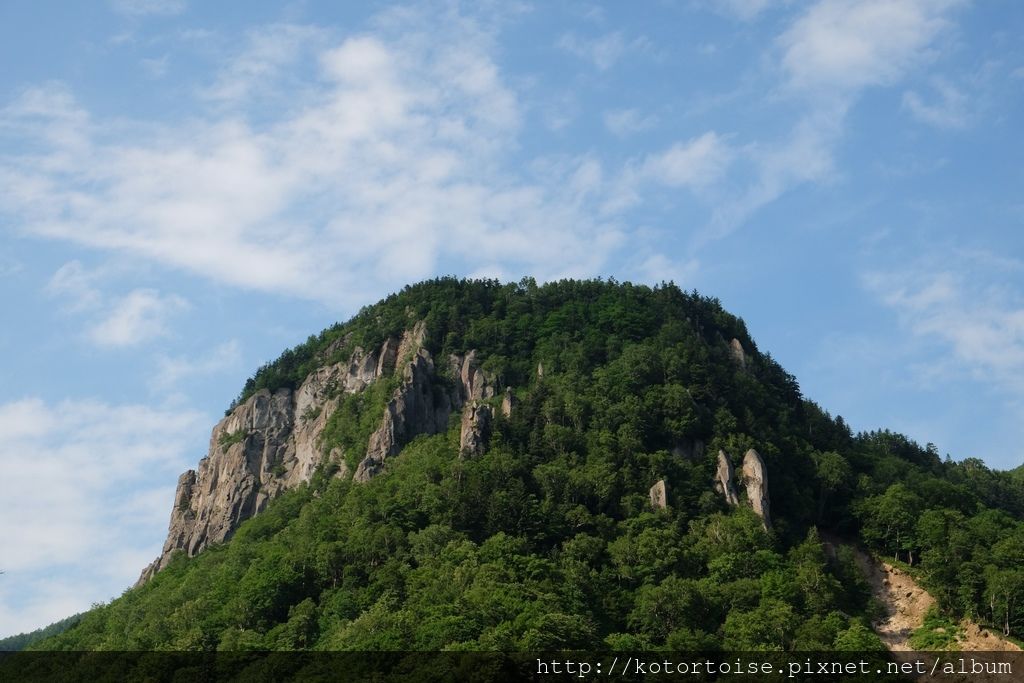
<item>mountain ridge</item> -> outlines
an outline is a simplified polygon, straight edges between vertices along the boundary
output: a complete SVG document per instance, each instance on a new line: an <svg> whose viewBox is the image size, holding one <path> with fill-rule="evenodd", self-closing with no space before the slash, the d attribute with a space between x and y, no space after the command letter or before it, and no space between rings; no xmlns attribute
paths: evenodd
<svg viewBox="0 0 1024 683"><path fill-rule="evenodd" d="M992 472L977 460L955 463L888 431L856 434L802 395L795 379L755 346L742 321L724 311L718 301L666 284L653 288L602 280L506 284L445 278L411 286L307 341L256 372L213 432L206 462L179 482L168 543L137 587L40 648L331 649L739 648L830 649L870 633L869 592L851 553L827 554L816 528L857 536L872 548L922 565L944 610L975 614L1016 634L1024 623L1012 590L1017 545L1024 541L1024 485L1007 473ZM977 545L982 536L992 541L993 554Z"/></svg>

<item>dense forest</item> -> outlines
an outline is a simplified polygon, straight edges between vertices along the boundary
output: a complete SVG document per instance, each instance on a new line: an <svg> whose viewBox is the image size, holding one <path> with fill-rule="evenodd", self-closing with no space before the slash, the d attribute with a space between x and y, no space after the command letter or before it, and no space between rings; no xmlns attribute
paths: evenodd
<svg viewBox="0 0 1024 683"><path fill-rule="evenodd" d="M508 284L442 278L409 287L283 354L248 380L236 405L262 389L295 388L315 368L346 358L356 346L372 347L424 320L427 349L437 358L476 349L486 372L518 398L511 415L496 413L489 448L476 458L460 457L458 415L446 432L417 438L366 484L338 477L325 465L304 485L282 494L225 542L190 558L180 555L150 581L87 613L71 628L32 647L73 650L237 650L241 649L432 650L670 649L675 650L869 650L883 647L869 626L877 607L846 546L823 538L861 545L914 568L948 619L968 615L1009 635L1024 637L1024 476L991 470L976 458L956 462L889 430L854 434L843 421L802 396L797 381L755 345L742 320L724 311L719 301L666 284L653 288L603 280ZM761 454L768 472L772 524L766 525L747 505L729 506L712 485L719 450L737 463L751 447ZM390 386L346 399L328 436L357 451L383 410ZM659 479L666 483L667 507L653 509L648 490Z"/></svg>
<svg viewBox="0 0 1024 683"><path fill-rule="evenodd" d="M75 614L42 628L26 633L19 634L0 639L0 652L13 652L22 650L35 643L62 632L74 625L81 619L81 614Z"/></svg>

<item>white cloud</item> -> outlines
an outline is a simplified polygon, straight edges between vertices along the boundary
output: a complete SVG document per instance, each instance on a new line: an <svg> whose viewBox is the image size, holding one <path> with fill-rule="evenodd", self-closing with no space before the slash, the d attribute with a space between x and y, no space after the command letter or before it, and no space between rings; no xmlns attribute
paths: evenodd
<svg viewBox="0 0 1024 683"><path fill-rule="evenodd" d="M771 6L771 0L714 0L708 5L713 9L719 12L731 15L743 21L750 21L756 18L764 11Z"/></svg>
<svg viewBox="0 0 1024 683"><path fill-rule="evenodd" d="M135 16L155 15L160 16L169 16L179 14L185 11L187 4L185 0L111 0L110 5L117 12L128 15Z"/></svg>
<svg viewBox="0 0 1024 683"><path fill-rule="evenodd" d="M910 68L929 57L928 47L948 25L947 12L962 2L958 0L824 0L814 5L780 37L779 44L784 52L782 63L794 88L820 91L851 92L867 87L894 83Z"/></svg>
<svg viewBox="0 0 1024 683"><path fill-rule="evenodd" d="M899 316L902 324L919 340L938 344L950 354L945 361L927 361L940 372L965 370L975 377L1018 392L1024 388L1024 295L1009 285L1007 274L1024 272L1024 264L995 254L959 252L960 259L975 267L963 270L937 267L924 263L895 271L871 272L864 277L864 285ZM987 273L992 279L982 280L981 273Z"/></svg>
<svg viewBox="0 0 1024 683"><path fill-rule="evenodd" d="M621 211L640 202L644 192L652 186L688 189L693 192L700 193L721 180L735 156L734 150L713 130L686 141L674 143L667 149L632 160L605 193L603 210L610 213Z"/></svg>
<svg viewBox="0 0 1024 683"><path fill-rule="evenodd" d="M559 40L557 46L568 53L592 63L600 70L607 70L617 62L626 50L626 43L621 33L615 32L590 41L573 34L565 34Z"/></svg>
<svg viewBox="0 0 1024 683"><path fill-rule="evenodd" d="M941 128L961 128L968 124L969 118L969 99L965 94L948 82L941 79L933 79L931 83L934 95L930 103L916 91L908 91L904 93L902 102L904 107L916 118L920 121Z"/></svg>
<svg viewBox="0 0 1024 683"><path fill-rule="evenodd" d="M74 260L61 266L54 274L46 286L45 291L52 296L62 297L69 301L69 310L76 311L82 311L94 309L100 305L103 299L102 293L98 286L98 282L102 277L102 273L97 270L90 270L84 267L80 261Z"/></svg>
<svg viewBox="0 0 1024 683"><path fill-rule="evenodd" d="M964 0L821 0L802 12L776 40L785 86L779 94L804 106L787 138L771 143L757 143L744 146L742 157L752 165L754 180L735 197L721 202L697 240L698 244L727 236L760 209L801 184L827 182L835 177L834 151L843 135L848 110L866 88L894 85L913 68L928 61L934 54L934 43L950 25L949 14Z"/></svg>
<svg viewBox="0 0 1024 683"><path fill-rule="evenodd" d="M169 321L177 314L187 310L190 306L186 300L174 294L163 294L154 289L137 288L123 295L111 295L104 291L115 277L131 273L134 267L112 262L96 268L87 268L77 259L61 265L51 278L45 288L45 292L64 301L66 311L84 316L89 319L85 338L99 347L120 348L132 346L164 336L170 332Z"/></svg>
<svg viewBox="0 0 1024 683"><path fill-rule="evenodd" d="M132 346L168 334L167 318L188 308L187 302L177 295L162 295L157 291L149 289L135 289L114 303L112 311L89 330L89 337L96 345L111 347L121 347Z"/></svg>
<svg viewBox="0 0 1024 683"><path fill-rule="evenodd" d="M645 281L656 282L673 282L685 289L688 283L693 281L700 269L700 263L695 259L673 259L662 253L655 253L644 256L635 267L636 271L641 274Z"/></svg>
<svg viewBox="0 0 1024 683"><path fill-rule="evenodd" d="M8 277L19 273L24 270L24 265L18 260L6 255L0 255L0 277Z"/></svg>
<svg viewBox="0 0 1024 683"><path fill-rule="evenodd" d="M609 111L604 114L604 123L608 130L617 136L623 137L650 129L657 124L658 118L653 115L646 115L636 109L629 108Z"/></svg>
<svg viewBox="0 0 1024 683"><path fill-rule="evenodd" d="M585 38L573 33L567 33L561 36L557 43L557 47L574 56L589 62L601 71L606 71L616 64L631 50L638 51L650 50L651 45L650 41L642 37L629 40L620 32L613 32L608 34L593 38Z"/></svg>
<svg viewBox="0 0 1024 683"><path fill-rule="evenodd" d="M167 73L169 60L169 56L165 54L158 58L144 58L140 60L140 64L143 69L151 78L158 79L162 78Z"/></svg>
<svg viewBox="0 0 1024 683"><path fill-rule="evenodd" d="M196 358L181 356L162 356L158 358L158 368L152 380L152 384L155 389L165 391L175 386L182 380L199 375L205 376L223 371L239 365L241 359L240 346L237 340L232 340L219 345L206 355Z"/></svg>
<svg viewBox="0 0 1024 683"><path fill-rule="evenodd" d="M4 548L3 568L6 572L0 584L0 634L5 635L35 629L116 595L133 582L144 565L158 553L173 497L173 486L168 486L193 458L185 455L189 439L206 421L200 414L183 409L168 410L137 405L115 405L93 400L65 401L54 404L30 398L0 404L0 469L5 473L0 479L0 546Z"/></svg>
<svg viewBox="0 0 1024 683"><path fill-rule="evenodd" d="M832 151L842 132L842 112L831 113L823 107L805 115L794 127L788 138L775 143L751 145L742 150L744 158L753 166L754 178L740 195L729 201L719 202L708 225L697 237L698 244L725 237L743 223L760 208L776 200L786 192L804 183L828 181L834 172Z"/></svg>
<svg viewBox="0 0 1024 683"><path fill-rule="evenodd" d="M280 82L286 73L286 67L292 67L313 49L322 46L326 38L325 32L317 27L292 24L276 24L248 31L245 40L245 44L240 53L235 56L222 68L213 85L202 89L200 93L204 98L224 103L244 103L247 98L257 94L266 95L286 91Z"/></svg>
<svg viewBox="0 0 1024 683"><path fill-rule="evenodd" d="M661 153L650 155L645 159L640 170L641 175L670 187L683 187L700 188L714 183L723 175L732 159L732 151L715 132L709 132L684 143L677 143Z"/></svg>
<svg viewBox="0 0 1024 683"><path fill-rule="evenodd" d="M443 268L468 273L499 262L506 271L547 279L602 271L627 237L617 216L601 211L597 201L582 201L565 182L586 159L567 165L564 178L539 177L519 156L520 103L492 58L492 36L471 20L406 10L377 21L378 33L351 37L328 48L286 31L288 48L270 54L293 59L290 50L310 50L302 59L313 67L287 107L262 109L250 82L262 69L225 67L215 85L224 96L206 113L172 125L147 125L137 135L126 123L92 119L60 85L33 90L4 111L0 127L16 132L30 153L0 157L0 177L13 190L0 196L0 211L14 218L27 234L67 241L169 266L242 288L311 299L347 309ZM161 326L146 314L180 309L166 296L136 294L123 302L124 312L93 331L95 340L118 345L159 332ZM678 145L650 165L668 184L697 186L702 180L682 169L687 162L706 163ZM244 62L253 45L242 48Z"/></svg>

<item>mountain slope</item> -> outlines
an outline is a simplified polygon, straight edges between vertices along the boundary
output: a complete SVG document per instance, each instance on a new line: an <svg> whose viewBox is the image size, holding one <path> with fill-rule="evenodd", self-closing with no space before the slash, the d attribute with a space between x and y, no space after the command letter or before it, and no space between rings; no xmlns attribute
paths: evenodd
<svg viewBox="0 0 1024 683"><path fill-rule="evenodd" d="M826 553L815 528L859 536L873 548L921 564L942 607L1020 632L1024 624L1015 573L1024 539L1024 485L1007 474L987 470L978 460L956 465L889 431L853 435L845 424L801 397L797 382L754 344L742 323L716 301L666 285L655 289L602 281L509 284L443 279L412 286L319 335L260 369L213 432L208 458L181 479L165 551L133 590L39 647L61 649L558 649L562 648L813 649L881 647L869 630L869 591L849 551Z"/></svg>

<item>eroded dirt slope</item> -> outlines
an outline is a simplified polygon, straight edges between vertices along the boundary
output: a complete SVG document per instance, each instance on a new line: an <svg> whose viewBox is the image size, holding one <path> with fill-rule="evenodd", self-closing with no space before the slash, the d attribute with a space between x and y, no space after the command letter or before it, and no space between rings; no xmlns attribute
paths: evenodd
<svg viewBox="0 0 1024 683"><path fill-rule="evenodd" d="M873 595L886 608L886 615L872 624L881 639L891 651L908 651L912 649L908 641L913 632L922 626L927 610L935 603L934 598L918 585L910 575L886 562L877 562L864 551L856 549L856 559L859 567L870 583ZM1021 651L1017 645L969 620L961 622L961 634L955 649L963 651Z"/></svg>

